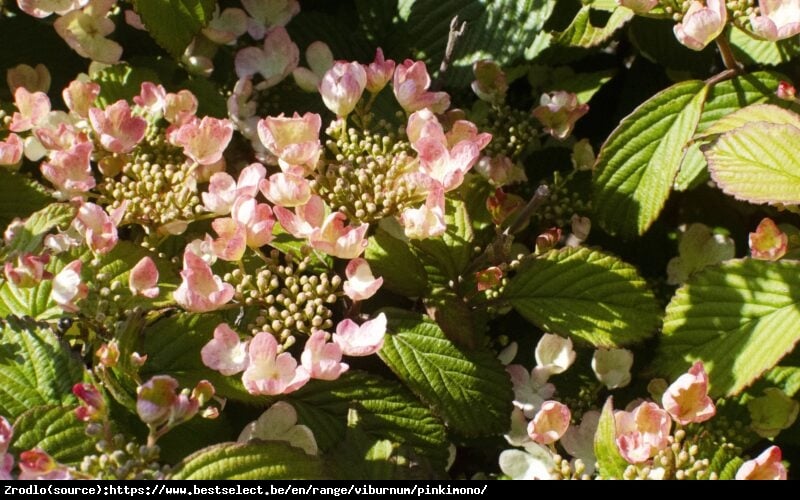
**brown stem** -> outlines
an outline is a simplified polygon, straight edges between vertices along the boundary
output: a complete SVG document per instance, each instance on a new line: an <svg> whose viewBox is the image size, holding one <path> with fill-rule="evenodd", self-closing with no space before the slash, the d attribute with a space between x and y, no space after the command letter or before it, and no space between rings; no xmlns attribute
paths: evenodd
<svg viewBox="0 0 800 500"><path fill-rule="evenodd" d="M545 184L541 184L536 190L534 194L526 206L521 210L516 218L513 222L503 233L506 235L511 235L522 229L524 227L528 220L535 212L549 197L551 193L549 187Z"/></svg>
<svg viewBox="0 0 800 500"><path fill-rule="evenodd" d="M443 58L439 68L439 73L436 79L431 86L431 90L437 90L441 85L443 76L448 68L454 52L457 41L462 36L465 31L467 23L463 22L459 25L459 20L457 15L451 20L450 29L448 36L448 40Z"/></svg>
<svg viewBox="0 0 800 500"><path fill-rule="evenodd" d="M720 51L725 67L729 70L733 70L737 73L741 72L743 68L742 64L737 61L735 57L731 46L726 34L723 34L716 38L716 43Z"/></svg>

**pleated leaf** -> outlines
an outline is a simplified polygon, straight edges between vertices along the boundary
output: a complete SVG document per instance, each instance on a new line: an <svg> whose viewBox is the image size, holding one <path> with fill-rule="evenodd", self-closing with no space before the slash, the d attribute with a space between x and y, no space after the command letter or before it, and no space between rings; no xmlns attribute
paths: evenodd
<svg viewBox="0 0 800 500"><path fill-rule="evenodd" d="M169 52L175 59L179 59L193 38L211 19L216 3L212 0L134 0L135 9L150 34L160 46Z"/></svg>
<svg viewBox="0 0 800 500"><path fill-rule="evenodd" d="M47 405L34 407L20 415L14 423L14 439L11 449L15 454L36 448L44 450L60 463L71 465L79 465L85 456L97 453L95 447L95 441L87 436L85 432L86 424L80 421L75 417L74 410L78 405L70 406Z"/></svg>
<svg viewBox="0 0 800 500"><path fill-rule="evenodd" d="M524 267L509 282L503 295L519 313L537 326L547 331L567 336L574 336L596 346L612 347L632 344L651 336L658 324L658 308L653 295L634 267L608 254L587 248L566 248L552 251Z"/></svg>
<svg viewBox="0 0 800 500"><path fill-rule="evenodd" d="M708 88L702 81L687 81L675 85L659 93L641 105L620 123L601 148L594 172L594 204L598 222L608 232L626 237L631 237L643 234L657 218L668 197L685 152L685 146L692 136L699 119Z"/></svg>
<svg viewBox="0 0 800 500"><path fill-rule="evenodd" d="M709 375L712 396L736 395L778 363L782 357L793 349L800 337L800 261L787 261L771 262L749 259L726 261L719 266L707 268L693 277L677 291L667 307L663 327L663 336L654 364L658 371L672 378L679 376L696 360L702 360Z"/></svg>
<svg viewBox="0 0 800 500"><path fill-rule="evenodd" d="M460 434L471 436L497 434L507 430L513 396L510 379L493 352L486 349L470 351L460 349L451 342L434 322L412 312L397 310L386 310L389 321L387 337L379 356L406 385L444 419L447 424Z"/></svg>
<svg viewBox="0 0 800 500"><path fill-rule="evenodd" d="M604 26L594 26L591 22L590 16L592 10L596 10L593 6L584 5L567 28L557 36L556 41L560 44L570 46L587 48L599 45L611 38L615 32L632 18L634 14L632 10L622 7L618 7L614 9Z"/></svg>
<svg viewBox="0 0 800 500"><path fill-rule="evenodd" d="M603 407L594 440L594 450L597 461L597 466L601 477L621 479L628 465L627 461L621 455L616 443L616 427L613 404L613 398L609 397L606 401Z"/></svg>

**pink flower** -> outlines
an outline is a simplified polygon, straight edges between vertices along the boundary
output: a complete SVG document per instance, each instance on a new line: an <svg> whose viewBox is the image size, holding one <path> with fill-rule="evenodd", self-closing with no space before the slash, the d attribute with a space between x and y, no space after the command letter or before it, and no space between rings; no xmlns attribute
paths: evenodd
<svg viewBox="0 0 800 500"><path fill-rule="evenodd" d="M800 1L796 0L759 0L759 16L750 16L753 32L757 35L769 41L775 41L789 38L800 33Z"/></svg>
<svg viewBox="0 0 800 500"><path fill-rule="evenodd" d="M184 154L201 165L209 165L220 161L223 152L227 147L232 137L233 131L233 124L227 119L219 119L207 116L200 120L195 118L177 129L170 139L172 143L183 148Z"/></svg>
<svg viewBox="0 0 800 500"><path fill-rule="evenodd" d="M248 17L244 10L237 8L227 8L220 13L218 5L211 20L207 26L202 29L202 33L211 41L220 45L229 44L236 41L236 39L247 31L247 25Z"/></svg>
<svg viewBox="0 0 800 500"><path fill-rule="evenodd" d="M272 395L286 394L296 391L308 382L310 376L306 368L297 366L297 362L288 351L278 354L278 344L274 337L266 332L260 332L251 340L248 353L249 363L242 377L244 387L252 395Z"/></svg>
<svg viewBox="0 0 800 500"><path fill-rule="evenodd" d="M238 78L245 78L259 73L264 79L263 86L271 87L279 83L297 67L299 60L299 50L296 44L291 40L287 31L282 27L277 27L265 37L263 48L253 47L247 47L240 50L235 57L235 70Z"/></svg>
<svg viewBox="0 0 800 500"><path fill-rule="evenodd" d="M444 92L428 92L431 80L424 62L407 59L403 63L396 66L393 79L393 86L394 94L399 104L408 114L428 107L435 113L443 113L450 105L450 96Z"/></svg>
<svg viewBox="0 0 800 500"><path fill-rule="evenodd" d="M241 196L255 197L258 191L259 183L264 179L266 172L264 166L258 163L254 163L242 169L237 182L228 173L222 172L211 175L208 193L202 193L202 199L206 209L218 215L224 215L228 214L237 198Z"/></svg>
<svg viewBox="0 0 800 500"><path fill-rule="evenodd" d="M618 449L625 460L633 464L645 462L669 444L669 434L672 422L668 413L660 408L653 402L643 402L631 412L620 411L615 412L616 430L616 441Z"/></svg>
<svg viewBox="0 0 800 500"><path fill-rule="evenodd" d="M297 0L274 0L270 1L256 0L242 0L242 4L252 18L248 24L248 32L254 39L259 40L272 28L279 26L285 26L300 10L300 6Z"/></svg>
<svg viewBox="0 0 800 500"><path fill-rule="evenodd" d="M409 118L407 128L408 136L413 148L418 154L422 172L443 185L445 192L455 189L463 182L464 174L473 167L480 157L480 152L488 143L491 138L490 134L478 134L474 125L469 122L459 120L450 134L445 135L442 127L433 113L427 108L412 114Z"/></svg>
<svg viewBox="0 0 800 500"><path fill-rule="evenodd" d="M290 119L282 114L277 117L268 117L258 122L258 135L261 141L268 151L278 157L282 169L286 170L296 165L307 167L312 170L316 165L322 151L319 136L321 125L321 117L314 113L306 113L301 117L296 112Z"/></svg>
<svg viewBox="0 0 800 500"><path fill-rule="evenodd" d="M477 289L479 292L491 289L499 285L503 276L503 270L495 265L475 273L475 277L477 284Z"/></svg>
<svg viewBox="0 0 800 500"><path fill-rule="evenodd" d="M567 406L556 401L545 401L528 426L528 434L532 440L540 444L550 444L556 442L567 430L569 426L571 417L571 412Z"/></svg>
<svg viewBox="0 0 800 500"><path fill-rule="evenodd" d="M71 149L79 144L89 142L87 135L69 123L60 122L56 124L41 126L34 131L34 135L40 142L45 149L50 150L50 154L56 151L65 151Z"/></svg>
<svg viewBox="0 0 800 500"><path fill-rule="evenodd" d="M771 446L763 452L755 459L745 462L738 470L735 477L736 480L787 480L787 472L781 461L782 455L780 448L776 446Z"/></svg>
<svg viewBox="0 0 800 500"><path fill-rule="evenodd" d="M88 288L86 284L81 282L82 261L76 259L63 268L53 279L51 294L51 298L64 310L70 312L77 312L78 308L75 303L88 295Z"/></svg>
<svg viewBox="0 0 800 500"><path fill-rule="evenodd" d="M310 245L314 248L332 256L344 259L353 259L361 255L369 242L364 238L370 224L362 224L358 226L343 226L347 218L342 212L334 212L327 216L321 226L313 231L309 238Z"/></svg>
<svg viewBox="0 0 800 500"><path fill-rule="evenodd" d="M140 117L132 116L129 104L123 100L118 100L104 110L97 108L89 108L89 118L93 128L99 136L100 142L106 150L115 153L128 153L144 138L147 126L146 120Z"/></svg>
<svg viewBox="0 0 800 500"><path fill-rule="evenodd" d="M341 349L345 355L357 357L368 356L377 352L383 347L387 324L387 319L384 313L380 313L378 316L359 325L349 319L345 319L338 324L336 328L336 332L333 336L333 340Z"/></svg>
<svg viewBox="0 0 800 500"><path fill-rule="evenodd" d="M173 295L176 302L185 309L191 312L206 312L218 309L229 302L233 298L235 291L233 286L223 282L221 278L214 275L210 267L202 258L188 250L184 254L183 270L181 272L182 282Z"/></svg>
<svg viewBox="0 0 800 500"><path fill-rule="evenodd" d="M46 120L51 108L51 104L47 95L42 92L36 92L32 93L23 87L18 87L14 93L15 102L18 112L14 112L9 128L13 132L23 132L42 125Z"/></svg>
<svg viewBox="0 0 800 500"><path fill-rule="evenodd" d="M67 467L56 462L51 456L41 449L35 449L22 452L19 457L19 463L20 473L18 477L19 480L32 480L36 479L43 480L67 480L72 478Z"/></svg>
<svg viewBox="0 0 800 500"><path fill-rule="evenodd" d="M343 285L343 289L346 295L354 301L358 301L365 300L373 296L383 284L383 278L375 278L367 261L361 258L357 258L350 261L346 267L345 272L347 279Z"/></svg>
<svg viewBox="0 0 800 500"><path fill-rule="evenodd" d="M272 203L284 207L294 207L307 204L311 197L311 187L308 181L304 177L293 172L282 172L271 175L268 179L262 180L259 187L263 195Z"/></svg>
<svg viewBox="0 0 800 500"><path fill-rule="evenodd" d="M16 165L21 159L23 151L23 143L17 134L11 133L7 136L5 141L0 141L0 165Z"/></svg>
<svg viewBox="0 0 800 500"><path fill-rule="evenodd" d="M381 91L386 85L392 77L395 70L396 63L392 60L385 60L383 52L381 48L377 48L374 61L364 67L367 76L366 88L369 92L375 94Z"/></svg>
<svg viewBox="0 0 800 500"><path fill-rule="evenodd" d="M563 91L558 91L547 94L543 94L540 99L540 106L534 109L532 113L544 126L544 130L557 139L564 139L569 136L572 131L577 120L588 112L589 108L588 104L579 104L576 94Z"/></svg>
<svg viewBox="0 0 800 500"><path fill-rule="evenodd" d="M201 350L201 357L204 365L227 376L233 375L244 371L247 367L247 351L249 341L242 342L237 333L230 328L226 323L220 323L215 329L213 335L213 339L203 346Z"/></svg>
<svg viewBox="0 0 800 500"><path fill-rule="evenodd" d="M74 80L63 90L62 94L64 101L69 109L81 118L87 118L90 108L94 106L95 101L99 94L101 89L99 84L92 82L83 82L78 80Z"/></svg>
<svg viewBox="0 0 800 500"><path fill-rule="evenodd" d="M421 207L414 209L405 209L400 218L406 236L410 239L423 239L435 237L444 233L447 227L444 217L444 192L442 187L436 187L428 193L426 203Z"/></svg>
<svg viewBox="0 0 800 500"><path fill-rule="evenodd" d="M219 218L212 221L212 227L219 236L213 243L213 248L215 256L226 261L237 262L241 260L247 247L247 231L244 225L240 224L232 218Z"/></svg>
<svg viewBox="0 0 800 500"><path fill-rule="evenodd" d="M537 344L535 351L535 357L538 367L545 371L550 375L562 373L565 371L574 363L576 356L571 339L555 334L544 334Z"/></svg>
<svg viewBox="0 0 800 500"><path fill-rule="evenodd" d="M90 0L17 0L17 4L22 11L34 17L41 18L47 17L54 13L60 15L64 15L74 10L84 7Z"/></svg>
<svg viewBox="0 0 800 500"><path fill-rule="evenodd" d="M749 245L752 257L756 259L774 261L778 260L785 255L788 248L788 236L769 218L764 218L757 227L755 232L749 233Z"/></svg>
<svg viewBox="0 0 800 500"><path fill-rule="evenodd" d="M514 394L513 405L523 411L525 417L529 418L533 418L544 402L555 394L555 388L553 384L546 382L549 376L548 372L538 367L528 371L524 366L517 364L511 364L505 368L510 377L512 382Z"/></svg>
<svg viewBox="0 0 800 500"><path fill-rule="evenodd" d="M155 298L159 293L158 283L159 275L158 269L153 261L149 256L144 256L131 270L129 276L129 287L132 293L141 295L150 298Z"/></svg>
<svg viewBox="0 0 800 500"><path fill-rule="evenodd" d="M98 388L91 384L85 383L76 383L72 389L73 394L79 399L82 404L75 411L75 415L77 419L83 422L102 421L106 414L106 404L102 394Z"/></svg>
<svg viewBox="0 0 800 500"><path fill-rule="evenodd" d="M334 380L338 379L340 375L348 370L349 365L341 363L342 355L342 349L336 342L327 342L329 333L319 330L315 330L306 342L301 358L302 365L308 372L311 378L322 380Z"/></svg>
<svg viewBox="0 0 800 500"><path fill-rule="evenodd" d="M471 88L478 98L484 101L495 104L502 104L505 99L508 88L507 76L496 62L489 60L479 60L473 64L473 72L476 78L471 84Z"/></svg>
<svg viewBox="0 0 800 500"><path fill-rule="evenodd" d="M113 21L105 16L109 10L101 8L97 11L93 8L95 4L90 4L87 8L70 12L55 21L54 28L61 38L65 40L70 47L81 56L99 62L110 64L116 63L122 55L122 45L105 37L114 31L115 25ZM111 3L106 2L110 8Z"/></svg>
<svg viewBox="0 0 800 500"><path fill-rule="evenodd" d="M138 415L143 422L148 425L158 426L168 421L178 400L176 393L179 386L177 380L170 376L164 375L156 375L138 388L136 408Z"/></svg>
<svg viewBox="0 0 800 500"><path fill-rule="evenodd" d="M281 206L274 206L274 213L282 228L296 238L305 239L310 237L323 223L325 219L325 206L323 201L318 195L313 195L306 204L295 207L295 213Z"/></svg>
<svg viewBox="0 0 800 500"><path fill-rule="evenodd" d="M693 50L699 51L703 49L721 34L727 21L727 9L725 0L705 0L705 5L697 0L692 0L689 8L684 15L682 22L674 26L674 33L680 43Z"/></svg>
<svg viewBox="0 0 800 500"><path fill-rule="evenodd" d="M195 116L198 106L198 102L193 93L187 90L182 90L176 93L168 93L165 97L164 117L169 123L179 126L192 120Z"/></svg>
<svg viewBox="0 0 800 500"><path fill-rule="evenodd" d="M355 107L362 95L367 83L367 75L363 66L356 62L337 61L324 75L319 86L319 91L326 107L340 117L346 117Z"/></svg>
<svg viewBox="0 0 800 500"><path fill-rule="evenodd" d="M688 373L682 375L669 386L662 398L662 404L665 410L680 424L698 423L708 420L714 416L716 412L715 406L708 394L708 377L701 361L697 361L689 370Z"/></svg>
<svg viewBox="0 0 800 500"><path fill-rule="evenodd" d="M75 218L72 223L72 227L85 239L87 245L94 254L103 254L107 253L114 248L118 241L117 226L118 221L113 219L102 207L93 203L86 202L81 205Z"/></svg>
<svg viewBox="0 0 800 500"><path fill-rule="evenodd" d="M90 160L93 149L92 142L82 142L67 150L54 152L49 162L43 162L40 168L43 176L55 186L64 197L87 192L96 186L96 182L92 173Z"/></svg>
<svg viewBox="0 0 800 500"><path fill-rule="evenodd" d="M149 82L142 82L140 89L140 94L133 97L134 103L144 110L151 116L158 117L162 115L166 102L166 91L162 85Z"/></svg>
<svg viewBox="0 0 800 500"><path fill-rule="evenodd" d="M234 204L232 210L232 217L237 223L245 228L245 240L248 247L255 248L259 248L271 242L273 238L272 232L275 221L272 211L268 205L264 203L258 203L253 197L240 196Z"/></svg>
<svg viewBox="0 0 800 500"><path fill-rule="evenodd" d="M788 81L780 81L777 89L775 93L778 98L785 100L793 101L796 98L797 92L796 88Z"/></svg>
<svg viewBox="0 0 800 500"><path fill-rule="evenodd" d="M8 86L12 93L19 87L24 87L31 92L41 91L47 93L50 87L51 81L51 77L47 68L42 64L37 64L35 68L25 64L21 64L7 71L7 80Z"/></svg>
<svg viewBox="0 0 800 500"><path fill-rule="evenodd" d="M8 421L5 417L0 416L0 454L6 454L12 440L14 432L13 431L13 427Z"/></svg>
<svg viewBox="0 0 800 500"><path fill-rule="evenodd" d="M648 12L654 8L658 4L658 0L616 0L617 4L630 9L637 13L643 14Z"/></svg>
<svg viewBox="0 0 800 500"><path fill-rule="evenodd" d="M4 268L6 279L18 287L25 288L35 286L44 279L52 279L53 275L44 268L49 262L50 258L48 254L37 256L30 253L26 253L17 257L16 262L16 266L9 260L5 261Z"/></svg>

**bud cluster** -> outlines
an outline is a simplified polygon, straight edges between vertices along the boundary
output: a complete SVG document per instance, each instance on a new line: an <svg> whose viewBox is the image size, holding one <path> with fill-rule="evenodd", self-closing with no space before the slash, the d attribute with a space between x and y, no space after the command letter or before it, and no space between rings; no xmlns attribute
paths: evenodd
<svg viewBox="0 0 800 500"><path fill-rule="evenodd" d="M79 466L79 470L95 479L131 479L154 480L164 479L169 471L169 466L159 464L160 449L157 445L149 446L130 441L122 434L116 434L110 441L99 439L96 445L97 454L85 456ZM88 428L87 433L92 432Z"/></svg>

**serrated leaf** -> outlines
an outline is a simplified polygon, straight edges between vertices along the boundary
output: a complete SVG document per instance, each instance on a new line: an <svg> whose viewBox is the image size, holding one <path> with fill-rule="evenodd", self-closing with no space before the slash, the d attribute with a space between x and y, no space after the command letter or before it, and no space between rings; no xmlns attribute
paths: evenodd
<svg viewBox="0 0 800 500"><path fill-rule="evenodd" d="M53 203L31 214L26 220L22 228L18 230L13 238L3 250L7 255L13 252L23 253L28 252L34 252L38 250L47 233L56 227L68 224L75 217L75 208L69 204L63 203Z"/></svg>
<svg viewBox="0 0 800 500"><path fill-rule="evenodd" d="M717 121L744 107L754 104L769 102L773 104L786 106L786 102L778 99L774 94L781 80L786 80L786 77L774 72L761 71L738 76L714 85L709 91L697 128L697 138Z"/></svg>
<svg viewBox="0 0 800 500"><path fill-rule="evenodd" d="M2 333L0 340L0 415L15 418L34 406L63 403L74 400L71 389L74 383L81 381L83 374L83 364L70 350L68 346L57 338L50 329L30 320L9 317L0 322Z"/></svg>
<svg viewBox="0 0 800 500"><path fill-rule="evenodd" d="M635 343L649 337L655 330L658 320L658 308L653 295L634 267L610 255L584 247L554 250L521 268L509 282L503 296L524 317L544 330L585 340L595 346L614 347Z"/></svg>
<svg viewBox="0 0 800 500"><path fill-rule="evenodd" d="M471 68L473 63L482 59L492 59L502 66L510 64L520 57L524 49L533 45L545 22L550 16L557 1L551 0L415 0L411 6L400 6L399 12L409 11L399 44L412 44L411 50L420 58L425 59L432 71L442 59L448 39L451 19L457 14L460 22L466 22L468 27L456 45L451 66L444 78L447 83L454 86L467 86L473 79Z"/></svg>
<svg viewBox="0 0 800 500"><path fill-rule="evenodd" d="M598 223L610 233L630 237L643 234L657 218L667 199L684 155L685 146L691 137L698 122L708 88L702 81L687 81L675 85L657 94L636 109L620 123L601 148L594 171L594 195L593 202Z"/></svg>
<svg viewBox="0 0 800 500"><path fill-rule="evenodd" d="M725 463L718 475L719 480L734 480L737 473L740 467L744 464L744 460L740 457L736 457Z"/></svg>
<svg viewBox="0 0 800 500"><path fill-rule="evenodd" d="M377 439L385 439L405 445L429 460L434 467L443 470L447 459L447 442L445 429L440 420L432 415L430 410L422 404L406 389L395 382L390 382L378 376L351 370L334 381L312 381L287 399L298 412L298 422L311 428L320 447L324 451L334 448L345 438L348 410L357 409L359 417L359 430Z"/></svg>
<svg viewBox="0 0 800 500"><path fill-rule="evenodd" d="M704 151L712 178L722 191L738 199L757 204L800 204L800 175L797 168L800 163L800 154L794 146L800 141L800 128L791 125L754 122L725 133Z"/></svg>
<svg viewBox="0 0 800 500"><path fill-rule="evenodd" d="M408 243L395 238L380 227L370 239L365 254L365 258L369 263L374 275L384 279L384 286L389 290L407 297L417 297L423 295L428 287L427 273L420 261L412 252Z"/></svg>
<svg viewBox="0 0 800 500"><path fill-rule="evenodd" d="M597 465L600 475L604 478L610 478L621 479L629 463L624 459L620 453L616 443L616 424L613 405L613 398L609 397L604 404L598 424L594 439L594 450L597 461Z"/></svg>
<svg viewBox="0 0 800 500"><path fill-rule="evenodd" d="M693 142L688 146L680 167L679 171L673 184L673 189L680 192L690 190L700 185L709 179L706 160L700 148L703 143L699 142Z"/></svg>
<svg viewBox="0 0 800 500"><path fill-rule="evenodd" d="M193 387L201 380L205 379L211 382L220 396L235 400L256 403L265 403L265 397L251 395L244 389L240 375L226 376L205 366L202 361L200 353L203 346L213 338L213 331L221 323L227 320L217 313L201 314L179 313L173 316L160 319L145 329L143 352L148 355L148 361L142 368L140 374L144 380L154 375L167 373L178 379L182 387Z"/></svg>
<svg viewBox="0 0 800 500"><path fill-rule="evenodd" d="M435 287L423 300L428 316L436 322L448 338L460 346L470 349L474 349L483 343L483 330L485 326L476 321L468 304L450 288Z"/></svg>
<svg viewBox="0 0 800 500"><path fill-rule="evenodd" d="M747 106L766 102L786 105L785 101L780 101L774 94L776 88L781 80L786 78L776 73L762 71L739 76L716 84L710 89L698 123L694 141L688 147L674 184L674 189L678 191L684 191L692 189L709 179L706 160L699 148L707 142L699 139L707 138L709 134L708 130L719 122L724 121Z"/></svg>
<svg viewBox="0 0 800 500"><path fill-rule="evenodd" d="M100 70L92 74L92 80L100 85L101 89L96 101L97 105L103 108L119 100L129 101L140 92L142 83L148 81L156 83L160 81L157 73L149 68L132 66L126 63L119 63Z"/></svg>
<svg viewBox="0 0 800 500"><path fill-rule="evenodd" d="M440 285L446 285L451 281L457 281L469 264L473 253L473 248L472 244L474 236L470 219L465 203L461 201L446 199L446 205L445 220L447 228L444 234L438 237L419 240L412 240L411 245L412 250L422 262L429 280Z"/></svg>
<svg viewBox="0 0 800 500"><path fill-rule="evenodd" d="M85 432L86 424L80 421L75 417L74 410L78 405L70 407L64 406L49 405L45 406L37 406L21 414L14 423L14 440L10 450L15 454L36 448L44 450L59 462L68 465L79 465L85 456L97 453L94 440L88 437Z"/></svg>
<svg viewBox="0 0 800 500"><path fill-rule="evenodd" d="M134 6L143 23L155 41L176 59L180 58L192 39L210 20L217 2L213 0L134 0Z"/></svg>
<svg viewBox="0 0 800 500"><path fill-rule="evenodd" d="M599 10L590 5L584 5L567 28L556 37L557 43L568 46L588 48L597 46L608 40L616 31L631 19L634 15L633 11L624 7L618 7L614 9L604 26L594 26L591 22L590 16L592 10Z"/></svg>
<svg viewBox="0 0 800 500"><path fill-rule="evenodd" d="M10 281L4 281L0 286L0 316L14 315L19 316L29 316L37 320L49 320L62 316L65 312L51 298L52 280L43 280L33 287L19 287ZM64 260L56 258L51 260L45 269L55 275L67 264Z"/></svg>
<svg viewBox="0 0 800 500"><path fill-rule="evenodd" d="M175 467L170 479L209 480L272 480L301 479L322 479L326 477L321 462L317 457L308 455L301 450L281 442L253 442L248 444L224 443L203 449L191 455Z"/></svg>
<svg viewBox="0 0 800 500"><path fill-rule="evenodd" d="M793 349L800 336L800 311L797 306L800 299L800 261L787 261L771 262L748 259L726 261L719 266L707 268L693 277L677 291L667 307L663 327L663 335L654 364L657 370L673 378L680 376L695 360L702 360L709 375L710 391L713 396L738 394Z"/></svg>
<svg viewBox="0 0 800 500"><path fill-rule="evenodd" d="M761 64L773 66L789 61L800 54L800 44L793 38L772 42L754 39L739 29L732 29L730 32L730 43L737 59L746 64Z"/></svg>
<svg viewBox="0 0 800 500"><path fill-rule="evenodd" d="M25 217L45 207L52 199L41 184L26 176L5 169L0 169L0 227L6 227L15 217Z"/></svg>
<svg viewBox="0 0 800 500"><path fill-rule="evenodd" d="M793 112L772 104L754 104L735 111L716 121L701 134L699 134L695 137L704 137L723 134L754 122L759 122L790 125L800 129L800 116Z"/></svg>
<svg viewBox="0 0 800 500"><path fill-rule="evenodd" d="M767 371L761 379L780 388L787 396L792 397L796 395L800 389L800 367L790 366L777 366Z"/></svg>
<svg viewBox="0 0 800 500"><path fill-rule="evenodd" d="M497 434L506 430L511 409L512 392L510 379L493 352L486 350L465 351L458 348L449 340L435 323L411 312L391 309L385 311L389 319L387 336L379 356L406 385L444 419L447 424L459 433L468 436Z"/></svg>

